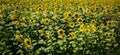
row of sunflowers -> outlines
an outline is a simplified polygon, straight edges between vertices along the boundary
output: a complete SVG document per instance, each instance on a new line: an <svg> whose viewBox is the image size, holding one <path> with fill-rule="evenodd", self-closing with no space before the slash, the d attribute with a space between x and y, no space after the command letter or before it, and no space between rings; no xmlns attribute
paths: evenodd
<svg viewBox="0 0 120 55"><path fill-rule="evenodd" d="M70 55L119 55L120 53L120 28L120 1L118 0L1 0L0 3L0 54L5 55L67 55L65 54Z"/></svg>

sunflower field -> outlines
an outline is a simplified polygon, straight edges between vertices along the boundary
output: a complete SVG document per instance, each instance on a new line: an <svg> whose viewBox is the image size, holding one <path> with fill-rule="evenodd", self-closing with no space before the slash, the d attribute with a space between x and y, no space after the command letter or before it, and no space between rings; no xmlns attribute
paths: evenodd
<svg viewBox="0 0 120 55"><path fill-rule="evenodd" d="M120 0L0 0L0 55L120 55Z"/></svg>

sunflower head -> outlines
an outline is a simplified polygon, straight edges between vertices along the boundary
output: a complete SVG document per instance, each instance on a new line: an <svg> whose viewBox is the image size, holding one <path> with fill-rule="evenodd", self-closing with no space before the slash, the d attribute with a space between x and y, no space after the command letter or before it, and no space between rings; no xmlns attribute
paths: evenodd
<svg viewBox="0 0 120 55"><path fill-rule="evenodd" d="M47 38L50 38L51 37L51 33L49 32L45 33L47 34Z"/></svg>
<svg viewBox="0 0 120 55"><path fill-rule="evenodd" d="M40 7L38 7L38 10L42 10L42 8Z"/></svg>
<svg viewBox="0 0 120 55"><path fill-rule="evenodd" d="M43 30L39 29L40 30L37 30L39 34L43 35Z"/></svg>
<svg viewBox="0 0 120 55"><path fill-rule="evenodd" d="M90 13L90 11L87 7L85 13L88 14Z"/></svg>
<svg viewBox="0 0 120 55"><path fill-rule="evenodd" d="M84 26L83 24L79 26L81 27L79 28L80 32L83 32L85 27Z"/></svg>
<svg viewBox="0 0 120 55"><path fill-rule="evenodd" d="M26 23L26 18L24 17L22 17L21 20L23 23Z"/></svg>
<svg viewBox="0 0 120 55"><path fill-rule="evenodd" d="M114 37L114 32L108 32L108 37Z"/></svg>
<svg viewBox="0 0 120 55"><path fill-rule="evenodd" d="M67 13L67 17L71 17L72 15L72 13L70 11Z"/></svg>
<svg viewBox="0 0 120 55"><path fill-rule="evenodd" d="M94 33L95 31L96 33L97 27L95 25L91 25L93 26L91 27Z"/></svg>
<svg viewBox="0 0 120 55"><path fill-rule="evenodd" d="M57 33L59 36L64 36L65 35L65 31L63 29L59 29L58 28Z"/></svg>
<svg viewBox="0 0 120 55"><path fill-rule="evenodd" d="M96 24L96 20L92 19L94 20L91 20L91 24Z"/></svg>
<svg viewBox="0 0 120 55"><path fill-rule="evenodd" d="M70 22L69 25L69 27L73 28L75 25L75 23L74 22Z"/></svg>
<svg viewBox="0 0 120 55"><path fill-rule="evenodd" d="M75 32L71 32L70 34L73 40L74 39L76 38L76 33Z"/></svg>
<svg viewBox="0 0 120 55"><path fill-rule="evenodd" d="M111 20L107 21L107 26L112 26L114 24L110 21Z"/></svg>
<svg viewBox="0 0 120 55"><path fill-rule="evenodd" d="M69 22L69 18L65 17L63 19L64 22Z"/></svg>
<svg viewBox="0 0 120 55"><path fill-rule="evenodd" d="M46 25L48 25L50 21L47 17L46 19L42 19L42 23Z"/></svg>
<svg viewBox="0 0 120 55"><path fill-rule="evenodd" d="M83 19L82 18L78 18L77 21L78 23L82 23L83 21Z"/></svg>
<svg viewBox="0 0 120 55"><path fill-rule="evenodd" d="M78 10L82 10L82 7L80 6L78 6Z"/></svg>
<svg viewBox="0 0 120 55"><path fill-rule="evenodd" d="M15 20L15 16L11 14L9 15L10 19L11 20Z"/></svg>
<svg viewBox="0 0 120 55"><path fill-rule="evenodd" d="M22 42L21 36L19 35L15 35L15 39L19 41L20 42Z"/></svg>
<svg viewBox="0 0 120 55"><path fill-rule="evenodd" d="M19 26L19 24L20 26L19 21L15 21L12 23L16 26Z"/></svg>
<svg viewBox="0 0 120 55"><path fill-rule="evenodd" d="M96 13L92 13L91 16L94 17L95 17Z"/></svg>
<svg viewBox="0 0 120 55"><path fill-rule="evenodd" d="M74 13L73 17L76 18L78 18L79 14L78 16L78 13Z"/></svg>
<svg viewBox="0 0 120 55"><path fill-rule="evenodd" d="M90 26L88 24L85 28L84 32L86 33L86 34L90 32Z"/></svg>
<svg viewBox="0 0 120 55"><path fill-rule="evenodd" d="M104 28L105 24L104 26L104 23L101 23L100 26L100 28Z"/></svg>
<svg viewBox="0 0 120 55"><path fill-rule="evenodd" d="M25 43L26 47L28 47L32 46L31 39L29 38L25 38L24 41L24 45Z"/></svg>
<svg viewBox="0 0 120 55"><path fill-rule="evenodd" d="M40 12L38 11L34 12L37 14L35 15L40 15Z"/></svg>

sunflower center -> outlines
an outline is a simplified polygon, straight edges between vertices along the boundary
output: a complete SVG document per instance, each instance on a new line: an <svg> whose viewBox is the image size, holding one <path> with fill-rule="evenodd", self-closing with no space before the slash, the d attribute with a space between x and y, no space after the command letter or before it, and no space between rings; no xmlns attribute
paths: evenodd
<svg viewBox="0 0 120 55"><path fill-rule="evenodd" d="M63 31L60 31L60 34L63 34Z"/></svg>
<svg viewBox="0 0 120 55"><path fill-rule="evenodd" d="M71 14L67 14L70 16L71 16Z"/></svg>
<svg viewBox="0 0 120 55"><path fill-rule="evenodd" d="M112 36L112 34L109 35Z"/></svg>
<svg viewBox="0 0 120 55"><path fill-rule="evenodd" d="M73 26L73 23L70 25Z"/></svg>
<svg viewBox="0 0 120 55"><path fill-rule="evenodd" d="M110 25L111 25L111 23L107 23Z"/></svg>
<svg viewBox="0 0 120 55"><path fill-rule="evenodd" d="M75 13L75 17L78 17L77 13L76 15Z"/></svg>
<svg viewBox="0 0 120 55"><path fill-rule="evenodd" d="M45 21L48 23L48 20Z"/></svg>
<svg viewBox="0 0 120 55"><path fill-rule="evenodd" d="M78 8L81 10L83 8Z"/></svg>
<svg viewBox="0 0 120 55"><path fill-rule="evenodd" d="M30 45L30 41L27 41L27 44Z"/></svg>
<svg viewBox="0 0 120 55"><path fill-rule="evenodd" d="M82 22L81 18L80 20L79 18L79 22Z"/></svg>

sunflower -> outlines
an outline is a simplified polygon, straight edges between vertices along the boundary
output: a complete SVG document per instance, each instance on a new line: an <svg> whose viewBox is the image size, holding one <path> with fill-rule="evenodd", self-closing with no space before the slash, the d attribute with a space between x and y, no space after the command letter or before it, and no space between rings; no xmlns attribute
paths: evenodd
<svg viewBox="0 0 120 55"><path fill-rule="evenodd" d="M49 32L45 33L47 34L47 38L50 38L51 37L51 33Z"/></svg>
<svg viewBox="0 0 120 55"><path fill-rule="evenodd" d="M37 11L35 12L38 17L40 14L40 13L41 12Z"/></svg>
<svg viewBox="0 0 120 55"><path fill-rule="evenodd" d="M87 25L84 31L86 34L90 32L90 27L91 26Z"/></svg>
<svg viewBox="0 0 120 55"><path fill-rule="evenodd" d="M54 14L57 14L57 8L54 8Z"/></svg>
<svg viewBox="0 0 120 55"><path fill-rule="evenodd" d="M81 27L79 28L80 32L83 32L85 27L84 26L83 24L79 26Z"/></svg>
<svg viewBox="0 0 120 55"><path fill-rule="evenodd" d="M74 18L78 18L79 14L78 16L78 13L74 13L73 16Z"/></svg>
<svg viewBox="0 0 120 55"><path fill-rule="evenodd" d="M72 15L72 13L70 11L67 13L67 17L71 17Z"/></svg>
<svg viewBox="0 0 120 55"><path fill-rule="evenodd" d="M96 13L92 13L91 16L94 17L95 17Z"/></svg>
<svg viewBox="0 0 120 55"><path fill-rule="evenodd" d="M80 6L78 6L78 10L82 10L82 7Z"/></svg>
<svg viewBox="0 0 120 55"><path fill-rule="evenodd" d="M65 32L63 29L59 29L58 28L57 33L59 36L64 36L65 35L64 31Z"/></svg>
<svg viewBox="0 0 120 55"><path fill-rule="evenodd" d="M99 31L100 36L103 36L104 35L103 31Z"/></svg>
<svg viewBox="0 0 120 55"><path fill-rule="evenodd" d="M73 40L74 39L76 38L76 33L75 32L71 32L70 34Z"/></svg>
<svg viewBox="0 0 120 55"><path fill-rule="evenodd" d="M100 26L100 28L104 28L104 23L101 23Z"/></svg>
<svg viewBox="0 0 120 55"><path fill-rule="evenodd" d="M91 24L96 24L96 20L94 18L92 21L91 19Z"/></svg>
<svg viewBox="0 0 120 55"><path fill-rule="evenodd" d="M15 16L11 14L9 15L10 19L11 20L15 20Z"/></svg>
<svg viewBox="0 0 120 55"><path fill-rule="evenodd" d="M69 20L69 18L65 17L63 19L64 22L68 22Z"/></svg>
<svg viewBox="0 0 120 55"><path fill-rule="evenodd" d="M34 20L29 20L29 22L32 26L34 24L33 21Z"/></svg>
<svg viewBox="0 0 120 55"><path fill-rule="evenodd" d="M30 47L32 45L31 40L30 38L25 38L24 41L24 45L25 43L26 47Z"/></svg>
<svg viewBox="0 0 120 55"><path fill-rule="evenodd" d="M90 13L90 11L87 7L85 13L88 14Z"/></svg>
<svg viewBox="0 0 120 55"><path fill-rule="evenodd" d="M96 32L97 28L95 25L91 25L93 26L91 27L94 32Z"/></svg>
<svg viewBox="0 0 120 55"><path fill-rule="evenodd" d="M22 42L21 36L19 35L15 35L15 39L19 41L20 42Z"/></svg>
<svg viewBox="0 0 120 55"><path fill-rule="evenodd" d="M22 17L20 20L24 23L26 23L26 21L25 17Z"/></svg>
<svg viewBox="0 0 120 55"><path fill-rule="evenodd" d="M40 30L37 30L39 34L43 35L43 30L39 29Z"/></svg>
<svg viewBox="0 0 120 55"><path fill-rule="evenodd" d="M75 25L75 23L74 22L70 22L69 25L69 27L73 28Z"/></svg>
<svg viewBox="0 0 120 55"><path fill-rule="evenodd" d="M19 26L19 24L20 26L19 21L15 21L12 23L16 26Z"/></svg>
<svg viewBox="0 0 120 55"><path fill-rule="evenodd" d="M41 10L43 9L40 7L38 7L39 12Z"/></svg>
<svg viewBox="0 0 120 55"><path fill-rule="evenodd" d="M78 18L77 21L78 23L82 23L83 21L83 19L82 18Z"/></svg>
<svg viewBox="0 0 120 55"><path fill-rule="evenodd" d="M107 26L112 26L113 25L111 21L109 21L111 20L107 21Z"/></svg>
<svg viewBox="0 0 120 55"><path fill-rule="evenodd" d="M104 11L105 11L106 13L110 11L106 8Z"/></svg>
<svg viewBox="0 0 120 55"><path fill-rule="evenodd" d="M98 10L99 9L98 6L95 6L95 10Z"/></svg>
<svg viewBox="0 0 120 55"><path fill-rule="evenodd" d="M114 37L114 32L108 32L108 36L110 37Z"/></svg>
<svg viewBox="0 0 120 55"><path fill-rule="evenodd" d="M42 23L48 25L50 21L47 17L46 19L42 19Z"/></svg>
<svg viewBox="0 0 120 55"><path fill-rule="evenodd" d="M67 16L67 12L64 12L63 16L64 14L65 18Z"/></svg>

